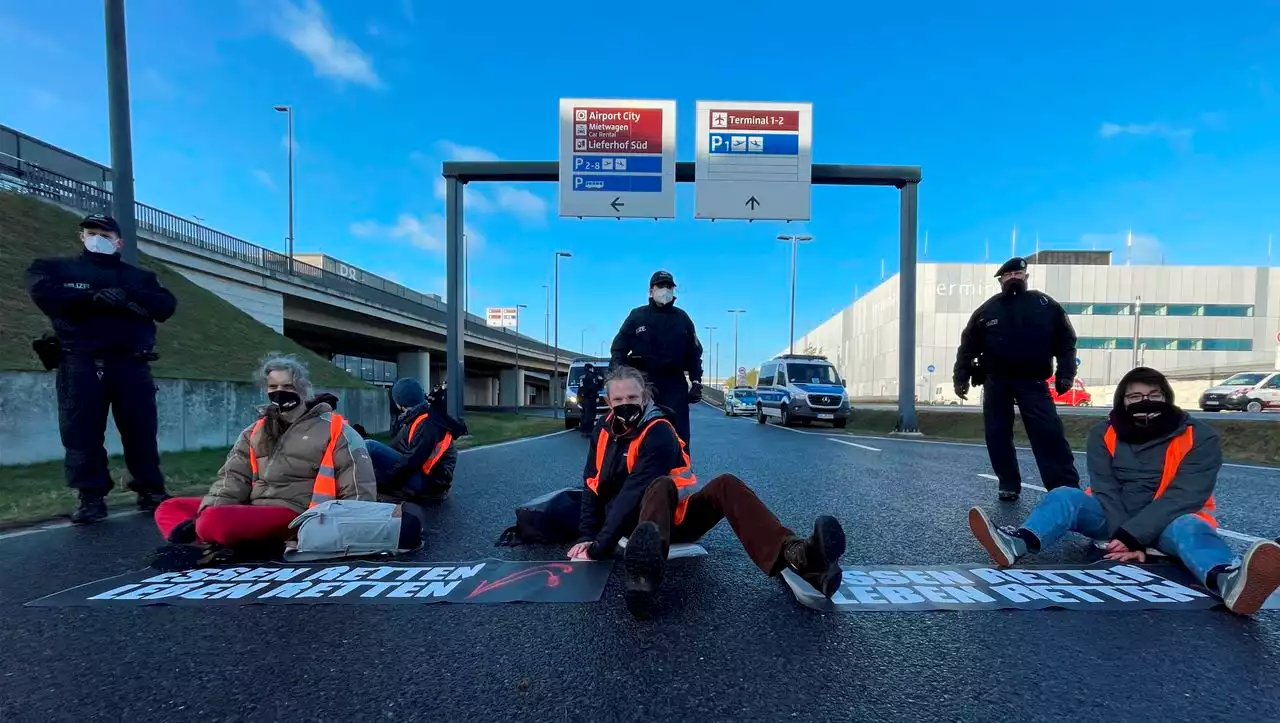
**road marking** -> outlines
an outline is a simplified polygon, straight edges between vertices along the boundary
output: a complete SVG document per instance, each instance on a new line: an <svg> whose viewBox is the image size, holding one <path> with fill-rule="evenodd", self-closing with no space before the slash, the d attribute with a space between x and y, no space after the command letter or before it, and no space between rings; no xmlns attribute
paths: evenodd
<svg viewBox="0 0 1280 723"><path fill-rule="evenodd" d="M497 443L477 446L464 449L458 450L459 454L475 451L479 451L529 442L545 439L565 434L576 430L564 430L534 437L529 437Z"/></svg>
<svg viewBox="0 0 1280 723"><path fill-rule="evenodd" d="M829 441L866 450L877 452L883 451L881 449L856 443L833 438L834 437L828 437Z"/></svg>
<svg viewBox="0 0 1280 723"><path fill-rule="evenodd" d="M1254 543L1268 539L1254 536L1225 529L1219 528L1216 532L1222 536L1250 543ZM1048 492L1047 488L1024 482L1020 486L1044 492ZM998 477L992 474L978 473L977 476L994 481L998 481Z"/></svg>

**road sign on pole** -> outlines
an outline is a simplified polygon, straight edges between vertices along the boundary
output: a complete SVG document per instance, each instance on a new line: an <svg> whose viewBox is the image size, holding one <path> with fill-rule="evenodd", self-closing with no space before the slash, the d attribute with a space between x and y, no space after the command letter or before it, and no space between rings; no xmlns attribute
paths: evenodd
<svg viewBox="0 0 1280 723"><path fill-rule="evenodd" d="M561 217L674 218L676 176L675 100L560 99L559 205Z"/></svg>
<svg viewBox="0 0 1280 723"><path fill-rule="evenodd" d="M513 328L517 326L518 320L518 309L515 307L490 307L486 309L486 325L490 327L509 328Z"/></svg>
<svg viewBox="0 0 1280 723"><path fill-rule="evenodd" d="M811 220L812 142L812 103L778 103L698 101L696 105L697 138L695 179L695 217L700 219Z"/></svg>
<svg viewBox="0 0 1280 723"><path fill-rule="evenodd" d="M737 369L736 380L736 386L745 386L747 383L747 369L744 367L740 367Z"/></svg>

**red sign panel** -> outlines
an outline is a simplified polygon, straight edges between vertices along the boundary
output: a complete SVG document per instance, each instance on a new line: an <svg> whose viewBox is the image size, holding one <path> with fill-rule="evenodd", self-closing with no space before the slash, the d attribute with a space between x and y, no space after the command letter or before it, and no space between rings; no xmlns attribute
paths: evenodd
<svg viewBox="0 0 1280 723"><path fill-rule="evenodd" d="M663 149L663 110L656 108L626 108L589 107L574 109L574 151L581 153L661 154Z"/></svg>
<svg viewBox="0 0 1280 723"><path fill-rule="evenodd" d="M749 110L711 109L710 114L710 130L772 131L799 131L799 110Z"/></svg>

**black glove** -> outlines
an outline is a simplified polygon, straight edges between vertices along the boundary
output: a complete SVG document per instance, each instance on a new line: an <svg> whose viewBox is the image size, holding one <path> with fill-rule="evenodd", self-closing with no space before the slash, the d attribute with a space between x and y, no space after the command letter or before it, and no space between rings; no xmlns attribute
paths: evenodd
<svg viewBox="0 0 1280 723"><path fill-rule="evenodd" d="M93 296L93 300L98 303L111 307L118 307L127 304L127 296L124 290L119 288L107 288L99 291Z"/></svg>
<svg viewBox="0 0 1280 723"><path fill-rule="evenodd" d="M958 379L954 381L954 391L959 399L967 401L967 394L969 390L969 383L966 381Z"/></svg>
<svg viewBox="0 0 1280 723"><path fill-rule="evenodd" d="M1055 380L1055 389L1058 395L1064 395L1072 389L1073 385L1073 379L1065 379L1059 378Z"/></svg>
<svg viewBox="0 0 1280 723"><path fill-rule="evenodd" d="M691 404L700 402L703 398L703 388L702 384L698 382L694 382L691 386L689 398Z"/></svg>

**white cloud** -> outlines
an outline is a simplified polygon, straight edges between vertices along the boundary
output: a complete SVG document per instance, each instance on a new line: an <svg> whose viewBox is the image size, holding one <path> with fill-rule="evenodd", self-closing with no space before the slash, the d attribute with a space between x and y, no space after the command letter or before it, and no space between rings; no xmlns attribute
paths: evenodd
<svg viewBox="0 0 1280 723"><path fill-rule="evenodd" d="M460 144L447 140L437 142L438 148L442 151L446 160L467 161L495 161L500 159L495 153L482 148Z"/></svg>
<svg viewBox="0 0 1280 723"><path fill-rule="evenodd" d="M268 190L274 192L279 190L273 178L267 171L260 169L252 169L251 174L255 180Z"/></svg>
<svg viewBox="0 0 1280 723"><path fill-rule="evenodd" d="M1142 124L1136 123L1120 124L1108 122L1102 124L1099 130L1099 135L1104 138L1114 138L1125 135L1158 137L1163 139L1176 147L1184 148L1188 146L1194 133L1193 128L1183 127L1177 127L1161 122L1155 122Z"/></svg>
<svg viewBox="0 0 1280 723"><path fill-rule="evenodd" d="M527 190L503 185L498 185L495 192L497 204L501 210L511 214L524 221L531 222L540 222L545 220L549 206L547 201Z"/></svg>
<svg viewBox="0 0 1280 723"><path fill-rule="evenodd" d="M495 209L494 203L473 184L468 184L464 192L464 210L482 214L492 213ZM433 196L438 200L447 201L447 180L441 176L436 176L433 181Z"/></svg>
<svg viewBox="0 0 1280 723"><path fill-rule="evenodd" d="M290 138L288 133L286 132L281 138L280 144L282 149L286 151L290 150ZM293 139L292 149L295 156L300 152L300 146L296 138Z"/></svg>
<svg viewBox="0 0 1280 723"><path fill-rule="evenodd" d="M39 88L34 88L30 90L30 101L33 107L39 110L50 110L61 104L62 100L60 96L48 90Z"/></svg>
<svg viewBox="0 0 1280 723"><path fill-rule="evenodd" d="M1081 236L1081 244L1088 249L1113 250L1112 263L1116 265L1123 265L1126 261L1134 265L1163 265L1166 259L1166 250L1158 238L1153 235L1137 232L1132 232L1132 247L1129 246L1129 231L1111 233L1086 233Z"/></svg>
<svg viewBox="0 0 1280 723"><path fill-rule="evenodd" d="M335 32L316 0L301 0L301 4L295 4L290 0L279 0L275 26L276 33L306 58L312 65L317 75L375 88L382 87L383 83L375 71L371 58L355 43Z"/></svg>
<svg viewBox="0 0 1280 723"><path fill-rule="evenodd" d="M367 239L382 239L407 243L417 248L436 253L446 252L446 220L443 215L432 213L419 217L410 213L401 213L394 224L384 225L374 221L362 221L351 224L349 231L356 237ZM477 229L467 226L465 232L468 247L473 252L484 249L486 238Z"/></svg>

